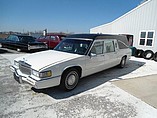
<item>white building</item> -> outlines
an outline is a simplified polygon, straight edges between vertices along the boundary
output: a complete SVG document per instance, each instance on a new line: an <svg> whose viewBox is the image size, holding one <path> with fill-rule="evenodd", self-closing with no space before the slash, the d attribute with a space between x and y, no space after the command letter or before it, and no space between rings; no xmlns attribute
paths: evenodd
<svg viewBox="0 0 157 118"><path fill-rule="evenodd" d="M154 53L157 52L157 0L148 0L122 16L111 22L100 26L96 27L90 29L90 33L95 33L120 34L130 34L134 36L134 40L133 45L134 46L139 49L141 49L148 53L148 52L150 53L151 52L146 50L152 50ZM157 58L157 53L156 56Z"/></svg>

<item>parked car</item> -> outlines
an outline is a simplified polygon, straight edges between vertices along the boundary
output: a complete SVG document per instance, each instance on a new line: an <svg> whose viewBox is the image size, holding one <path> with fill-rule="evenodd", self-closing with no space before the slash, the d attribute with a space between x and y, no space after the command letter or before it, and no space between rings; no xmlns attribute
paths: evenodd
<svg viewBox="0 0 157 118"><path fill-rule="evenodd" d="M34 37L30 36L18 35L11 35L9 36L4 40L1 42L2 47L13 49L16 49L18 51L27 51L36 50L40 50L47 49L47 45L44 43L36 41Z"/></svg>
<svg viewBox="0 0 157 118"><path fill-rule="evenodd" d="M58 45L66 36L67 35L59 34L47 34L49 35L39 37L37 40L38 41L46 43L48 46L48 48L52 49L56 47L56 45Z"/></svg>
<svg viewBox="0 0 157 118"><path fill-rule="evenodd" d="M67 90L71 90L75 88L77 85L80 78L90 75L117 65L122 68L125 66L126 62L130 57L131 55L131 51L128 47L128 42L126 38L127 37L117 35L95 34L75 34L77 35L72 35L67 37L52 50L44 51L36 53L22 57L20 57L14 60L14 64L11 66L11 70L12 70L14 74L14 78L20 83L26 82L38 89L56 86L60 85L63 89Z"/></svg>

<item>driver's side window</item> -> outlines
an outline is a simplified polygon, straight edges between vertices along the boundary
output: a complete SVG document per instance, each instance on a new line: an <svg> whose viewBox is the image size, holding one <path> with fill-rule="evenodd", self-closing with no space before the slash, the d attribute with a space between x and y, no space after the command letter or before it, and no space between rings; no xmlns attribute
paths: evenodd
<svg viewBox="0 0 157 118"><path fill-rule="evenodd" d="M96 42L95 42L91 50L91 53L96 54L96 55L103 54L104 46L104 41L98 41Z"/></svg>

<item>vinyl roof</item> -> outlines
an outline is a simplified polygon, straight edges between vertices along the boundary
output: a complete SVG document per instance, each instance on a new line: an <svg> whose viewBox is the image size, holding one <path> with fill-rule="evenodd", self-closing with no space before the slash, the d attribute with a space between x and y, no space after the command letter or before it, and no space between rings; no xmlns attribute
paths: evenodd
<svg viewBox="0 0 157 118"><path fill-rule="evenodd" d="M103 38L104 39L105 37L109 37L113 36L111 37L115 36L119 36L117 35L103 34L75 34L67 36L67 38L82 38L91 39L95 39L93 40Z"/></svg>
<svg viewBox="0 0 157 118"><path fill-rule="evenodd" d="M87 39L100 40L103 39L101 40L108 39L116 39L121 41L127 45L128 45L128 41L126 36L121 35L117 35L105 34L72 34L74 35L70 35L65 38L69 38L76 39L80 38L84 39L82 38Z"/></svg>

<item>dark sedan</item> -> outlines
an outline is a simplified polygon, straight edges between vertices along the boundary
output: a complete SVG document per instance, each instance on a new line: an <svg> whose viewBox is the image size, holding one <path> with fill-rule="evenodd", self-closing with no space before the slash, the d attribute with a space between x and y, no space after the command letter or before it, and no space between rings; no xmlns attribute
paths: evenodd
<svg viewBox="0 0 157 118"><path fill-rule="evenodd" d="M38 50L42 50L47 49L47 45L44 43L36 41L34 37L30 36L20 35L10 35L10 36L1 42L2 47L6 48L15 49L18 51L27 51Z"/></svg>

